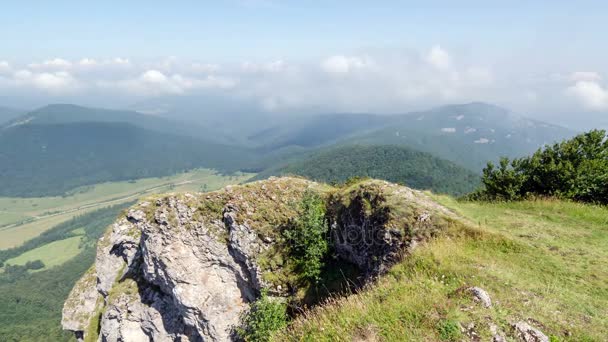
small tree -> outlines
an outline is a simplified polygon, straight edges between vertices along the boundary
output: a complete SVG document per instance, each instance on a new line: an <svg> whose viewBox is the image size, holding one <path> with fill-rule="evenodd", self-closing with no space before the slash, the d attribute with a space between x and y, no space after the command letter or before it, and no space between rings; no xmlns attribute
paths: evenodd
<svg viewBox="0 0 608 342"><path fill-rule="evenodd" d="M304 195L300 207L300 214L291 227L283 232L284 236L289 244L290 255L295 262L299 273L303 278L314 281L318 281L320 276L323 265L323 261L329 249L327 240L328 226L325 216L326 210L324 201L316 194L308 190Z"/></svg>
<svg viewBox="0 0 608 342"><path fill-rule="evenodd" d="M25 265L25 267L26 269L35 270L41 269L45 267L45 264L40 260L37 260L33 261L28 261Z"/></svg>
<svg viewBox="0 0 608 342"><path fill-rule="evenodd" d="M522 196L521 189L525 179L524 175L523 175L517 171L517 162L513 161L510 165L508 158L501 158L498 168L495 167L493 163L488 162L487 166L483 171L483 183L485 187L485 191L497 199L512 200L520 199Z"/></svg>
<svg viewBox="0 0 608 342"><path fill-rule="evenodd" d="M483 170L482 181L484 185L484 189L473 194L471 198L515 200L523 198L531 194L546 196L553 196L581 201L608 204L608 141L605 130L593 130L565 141L539 150L531 156L510 161L506 158L502 158L498 168L491 163Z"/></svg>
<svg viewBox="0 0 608 342"><path fill-rule="evenodd" d="M267 292L263 290L260 298L252 304L250 309L243 318L241 328L237 329L237 333L244 341L269 341L273 332L280 330L286 327L288 317L286 312L287 308L286 304L280 302L267 296Z"/></svg>

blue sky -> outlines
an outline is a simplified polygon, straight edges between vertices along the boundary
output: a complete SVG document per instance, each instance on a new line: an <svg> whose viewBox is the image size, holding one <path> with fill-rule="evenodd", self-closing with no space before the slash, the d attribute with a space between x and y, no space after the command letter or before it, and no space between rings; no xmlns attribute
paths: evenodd
<svg viewBox="0 0 608 342"><path fill-rule="evenodd" d="M569 55L570 46L606 52L607 44L600 44L605 33L608 6L600 1L399 1L276 1L269 0L197 1L38 1L7 1L0 12L2 51L5 59L46 58L57 55L76 58L86 55L101 57L123 56L132 57L159 57L171 55L218 60L230 60L246 58L302 58L355 50L368 47L399 46L418 48L437 43L484 55L501 54L513 49L550 48Z"/></svg>
<svg viewBox="0 0 608 342"><path fill-rule="evenodd" d="M235 0L231 1L23 1L3 3L0 15L0 90L6 99L22 97L44 102L67 100L86 103L95 98L100 102L122 98L116 103L127 103L149 97L216 92L218 88L237 97L246 97L271 110L293 110L313 107L329 110L397 112L451 102L478 100L498 103L523 112L538 113L539 117L560 116L560 121L573 111L585 111L604 121L608 110L608 47L605 36L608 31L608 6L605 1L316 1Z"/></svg>

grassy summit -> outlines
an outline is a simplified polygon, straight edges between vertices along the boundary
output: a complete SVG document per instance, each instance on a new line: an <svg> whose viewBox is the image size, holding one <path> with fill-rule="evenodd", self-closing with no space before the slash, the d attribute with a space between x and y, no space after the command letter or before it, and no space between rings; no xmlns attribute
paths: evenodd
<svg viewBox="0 0 608 342"><path fill-rule="evenodd" d="M276 340L358 340L362 341L387 340L468 340L473 332L483 340L491 340L490 324L494 324L508 336L512 336L511 322L526 321L556 340L575 341L602 341L608 329L608 270L603 265L608 264L608 209L600 207L552 200L545 200L495 204L483 203L460 203L448 197L438 197L439 202L458 212L470 221L469 228L456 227L444 235L421 247L402 263L397 265L374 285L358 294L345 298L338 298L326 305L313 310L294 322L291 327L276 336ZM484 308L458 290L470 286L479 286L488 291L494 304L491 308ZM461 325L471 329L461 332Z"/></svg>

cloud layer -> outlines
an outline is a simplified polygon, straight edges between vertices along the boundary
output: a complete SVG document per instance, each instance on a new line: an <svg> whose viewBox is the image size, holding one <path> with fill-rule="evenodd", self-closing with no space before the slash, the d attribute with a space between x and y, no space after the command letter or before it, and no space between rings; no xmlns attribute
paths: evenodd
<svg viewBox="0 0 608 342"><path fill-rule="evenodd" d="M425 51L398 50L367 53L329 55L316 61L296 62L279 59L262 62L246 61L228 64L184 60L172 57L157 61L134 61L124 58L97 59L88 57L72 60L58 57L19 65L0 60L0 91L23 96L33 95L45 96L49 103L60 96L94 97L106 102L115 97L129 98L133 101L167 95L205 95L221 93L224 97L256 103L261 110L280 112L303 111L398 112L446 103L476 101L488 101L518 108L539 108L539 104L544 104L547 111L557 107L603 112L608 110L608 85L602 83L602 75L595 71L557 70L553 75L541 76L533 75L467 61L436 44Z"/></svg>

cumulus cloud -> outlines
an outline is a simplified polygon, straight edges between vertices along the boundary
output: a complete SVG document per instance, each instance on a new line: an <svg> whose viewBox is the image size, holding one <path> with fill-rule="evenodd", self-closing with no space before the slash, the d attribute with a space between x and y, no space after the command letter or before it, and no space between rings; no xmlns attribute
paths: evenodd
<svg viewBox="0 0 608 342"><path fill-rule="evenodd" d="M54 100L53 96L76 93L101 99L96 105L104 105L103 100L121 97L127 102L137 102L142 97L169 95L220 95L223 100L258 105L253 109L280 112L318 112L329 111L390 113L407 111L456 102L487 101L511 107L513 103L531 107L544 105L540 99L556 99L550 102L559 108L576 109L582 107L599 111L608 109L608 90L599 73L588 71L573 72L560 70L532 75L510 69L493 68L461 58L455 63L456 57L439 45L435 45L421 51L400 49L370 50L357 53L336 53L325 58L303 61L272 59L265 61L217 64L204 61L183 60L175 57L149 61L131 60L124 58L95 58L88 56L71 60L56 58L37 63L15 65L0 61L0 86L4 92L27 94L31 90L38 95L42 92L49 94L49 103ZM568 96L563 96L566 88Z"/></svg>
<svg viewBox="0 0 608 342"><path fill-rule="evenodd" d="M428 54L426 59L429 64L438 69L443 70L450 68L451 64L451 58L447 51L442 48L438 45L434 45L431 49Z"/></svg>
<svg viewBox="0 0 608 342"><path fill-rule="evenodd" d="M0 73L7 73L11 72L12 69L10 65L7 61L4 61L0 60Z"/></svg>
<svg viewBox="0 0 608 342"><path fill-rule="evenodd" d="M101 87L108 89L112 89L116 88L124 90L135 95L144 96L154 96L168 94L184 94L192 90L213 88L224 89L228 89L234 87L237 82L229 78L221 77L210 75L205 78L195 78L184 76L177 74L168 75L158 70L147 70L135 78L115 81L102 81L98 83Z"/></svg>
<svg viewBox="0 0 608 342"><path fill-rule="evenodd" d="M72 65L73 64L69 61L61 58L54 58L54 59L43 61L45 62L39 63L35 63L29 64L29 68L31 69L35 69L58 70L65 70L69 69Z"/></svg>
<svg viewBox="0 0 608 342"><path fill-rule="evenodd" d="M200 63L196 62L191 64L190 68L193 72L198 73L214 73L219 72L221 68L218 64L206 63Z"/></svg>
<svg viewBox="0 0 608 342"><path fill-rule="evenodd" d="M52 72L34 72L27 70L19 70L13 74L13 79L16 86L27 87L33 87L33 88L51 93L58 94L73 92L80 88L79 82L69 73L64 71Z"/></svg>
<svg viewBox="0 0 608 342"><path fill-rule="evenodd" d="M321 64L321 68L325 71L329 73L336 74L345 74L351 72L355 70L364 68L369 66L373 63L368 58L343 56L344 55L336 55L328 58L324 60Z"/></svg>
<svg viewBox="0 0 608 342"><path fill-rule="evenodd" d="M248 61L241 63L241 70L248 73L276 73L287 70L288 66L286 62L282 60L277 60L263 63L256 63Z"/></svg>
<svg viewBox="0 0 608 342"><path fill-rule="evenodd" d="M568 88L567 93L576 98L582 105L591 110L608 110L608 89L601 86L598 82L585 80L581 80Z"/></svg>
<svg viewBox="0 0 608 342"><path fill-rule="evenodd" d="M78 64L81 66L87 67L90 66L97 66L98 64L98 62L94 59L86 58L84 58L80 60Z"/></svg>
<svg viewBox="0 0 608 342"><path fill-rule="evenodd" d="M587 71L576 71L578 72L573 72L570 76L570 80L576 82L583 81L592 82L596 82L601 81L601 77L599 73L595 72Z"/></svg>

